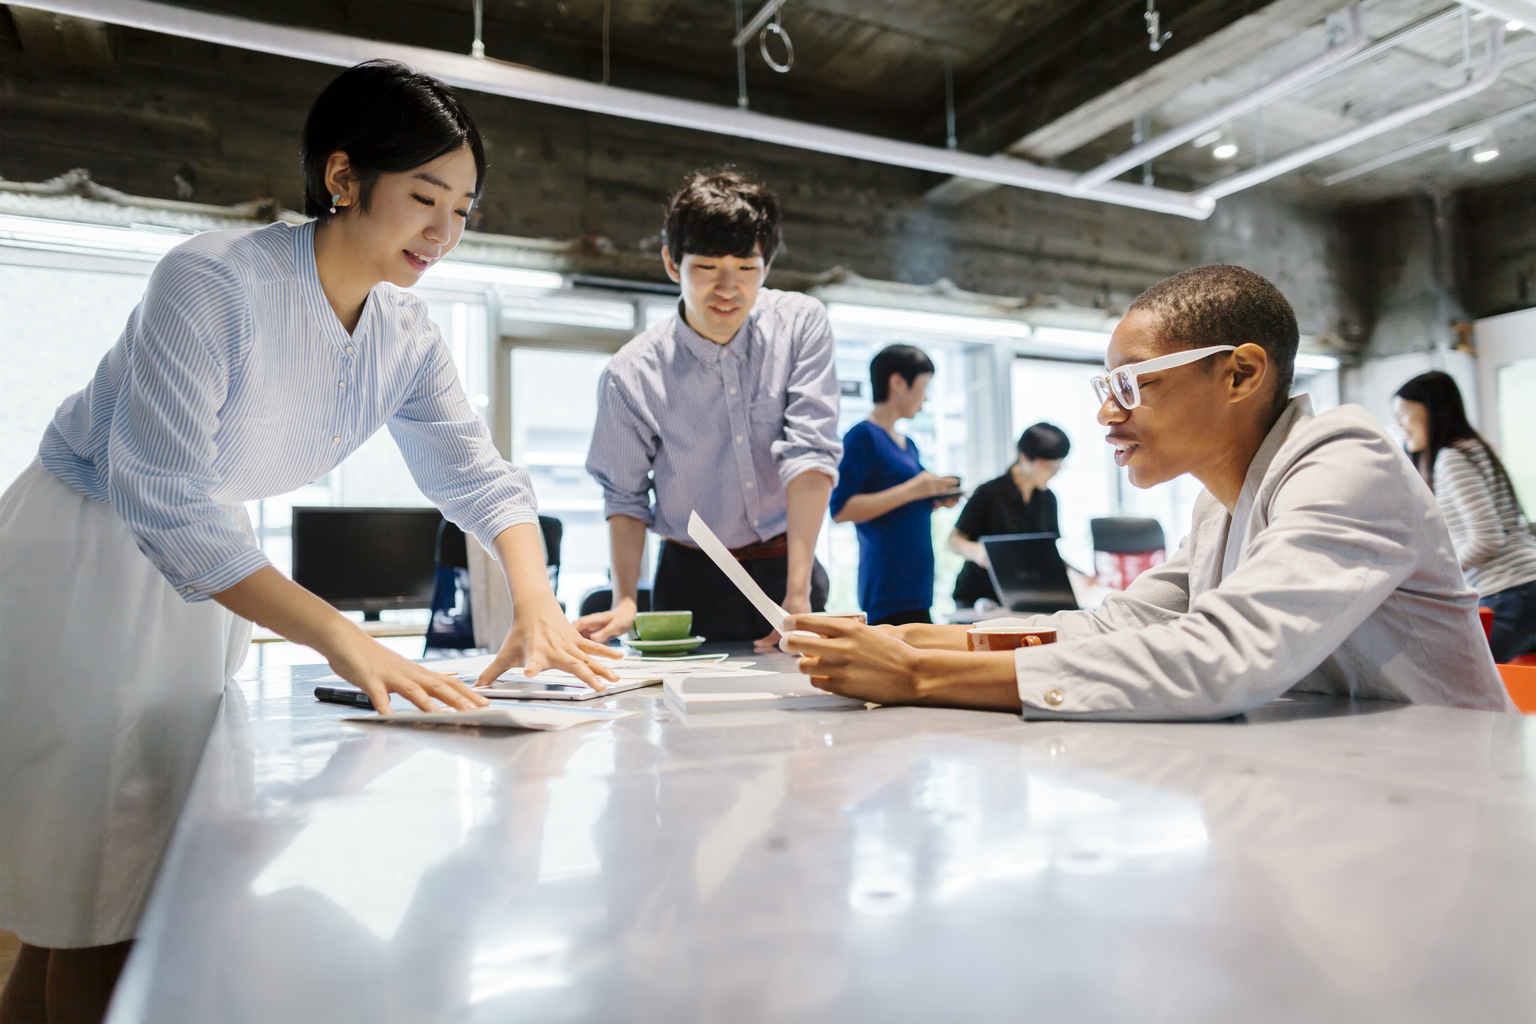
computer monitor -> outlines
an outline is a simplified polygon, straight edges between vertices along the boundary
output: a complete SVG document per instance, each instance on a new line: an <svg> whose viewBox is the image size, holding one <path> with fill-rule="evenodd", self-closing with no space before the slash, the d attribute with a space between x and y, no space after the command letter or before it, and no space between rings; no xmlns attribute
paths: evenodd
<svg viewBox="0 0 1536 1024"><path fill-rule="evenodd" d="M1002 605L1012 611L1041 614L1065 610L1075 610L1079 607L1066 572L1066 566L1056 548L1056 535L1049 533L984 536L980 539L988 558L988 573Z"/></svg>
<svg viewBox="0 0 1536 1024"><path fill-rule="evenodd" d="M442 514L433 508L294 507L292 523L293 580L341 610L364 611L366 619L376 620L381 609L430 608L435 578L435 543Z"/></svg>

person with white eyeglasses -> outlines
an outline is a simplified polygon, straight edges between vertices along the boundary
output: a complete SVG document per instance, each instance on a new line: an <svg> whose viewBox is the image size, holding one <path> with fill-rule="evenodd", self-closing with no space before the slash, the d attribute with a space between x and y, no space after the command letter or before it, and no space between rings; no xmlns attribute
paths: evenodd
<svg viewBox="0 0 1536 1024"><path fill-rule="evenodd" d="M1381 425L1359 406L1343 406L1314 417L1307 395L1289 396L1300 332L1293 310L1274 284L1238 266L1216 265L1185 271L1150 288L1133 303L1110 338L1105 373L1092 381L1107 439L1134 486L1148 488L1188 472L1205 484L1179 552L1094 609L988 622L1056 628L1058 642L1006 652L969 652L965 626L868 627L814 615L797 615L791 627L817 636L791 634L786 646L802 655L801 670L828 691L872 701L1011 710L1031 719L1206 720L1239 715L1292 691L1513 712L1479 623L1476 594L1466 584L1436 500Z"/></svg>

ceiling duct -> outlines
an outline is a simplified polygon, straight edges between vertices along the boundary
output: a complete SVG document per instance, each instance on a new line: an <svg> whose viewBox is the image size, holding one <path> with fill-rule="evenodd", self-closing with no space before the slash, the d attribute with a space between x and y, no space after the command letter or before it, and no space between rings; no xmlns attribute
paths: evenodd
<svg viewBox="0 0 1536 1024"><path fill-rule="evenodd" d="M985 156L797 122L747 111L612 87L504 63L415 46L374 41L310 29L294 28L180 8L147 0L30 0L27 7L221 45L343 67L381 56L397 59L457 87L529 101L754 140L835 155L1197 219L1207 218L1216 205L1212 198L1153 187L1110 181L1085 192L1077 188L1074 174L1003 156Z"/></svg>
<svg viewBox="0 0 1536 1024"><path fill-rule="evenodd" d="M1200 191L1197 195L1214 200L1246 189L1412 122L1485 90L1496 82L1503 70L1505 22L1495 21L1489 27L1484 68L1475 78L1463 85L1433 98L1365 123L1351 130L1310 146L1303 147L1278 159L1218 181Z"/></svg>
<svg viewBox="0 0 1536 1024"><path fill-rule="evenodd" d="M1108 181L1222 125L1235 118L1269 102L1342 63L1364 47L1365 40L1359 3L1353 3L1346 9L1347 37L1342 44L1331 47L1323 54L1276 77L1270 81L1214 110L1147 141L1079 176L1075 183L1078 188L1087 190Z"/></svg>

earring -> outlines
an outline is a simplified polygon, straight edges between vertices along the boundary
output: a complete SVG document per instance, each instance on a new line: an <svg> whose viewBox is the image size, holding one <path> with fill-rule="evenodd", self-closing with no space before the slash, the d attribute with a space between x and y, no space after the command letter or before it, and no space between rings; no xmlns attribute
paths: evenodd
<svg viewBox="0 0 1536 1024"><path fill-rule="evenodd" d="M338 211L336 205L342 197L340 193L332 195L332 204L329 210L329 214L334 214Z"/></svg>

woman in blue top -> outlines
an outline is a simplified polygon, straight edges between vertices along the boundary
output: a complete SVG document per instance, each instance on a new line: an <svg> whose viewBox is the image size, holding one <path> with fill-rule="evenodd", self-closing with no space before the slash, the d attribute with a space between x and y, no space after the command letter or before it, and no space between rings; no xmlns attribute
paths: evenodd
<svg viewBox="0 0 1536 1024"><path fill-rule="evenodd" d="M934 498L958 488L958 478L937 476L923 469L915 442L896 431L897 421L914 417L922 408L935 367L927 355L915 346L896 344L881 350L870 363L872 394L875 405L868 418L852 427L843 439L844 451L830 505L834 521L856 523L860 552L858 583L859 602L872 624L896 625L931 621L934 557L931 533L931 513L934 506L953 507L959 497Z"/></svg>
<svg viewBox="0 0 1536 1024"><path fill-rule="evenodd" d="M501 560L515 607L514 627L486 676L513 666L566 668L600 687L587 656L610 652L575 633L548 587L529 475L500 458L463 392L447 349L419 299L402 291L457 244L482 185L485 161L478 131L463 104L442 84L392 62L369 62L342 73L317 100L302 133L306 207L314 222L202 234L169 252L152 273L144 298L87 386L63 402L42 439L39 456L0 497L0 928L19 934L24 946L0 1004L0 1020L87 1020L101 1017L229 680L249 648L252 621L315 649L386 713L393 692L426 709L485 705L469 687L388 651L326 603L277 572L255 544L241 503L288 492L323 475L387 423L423 492Z"/></svg>

